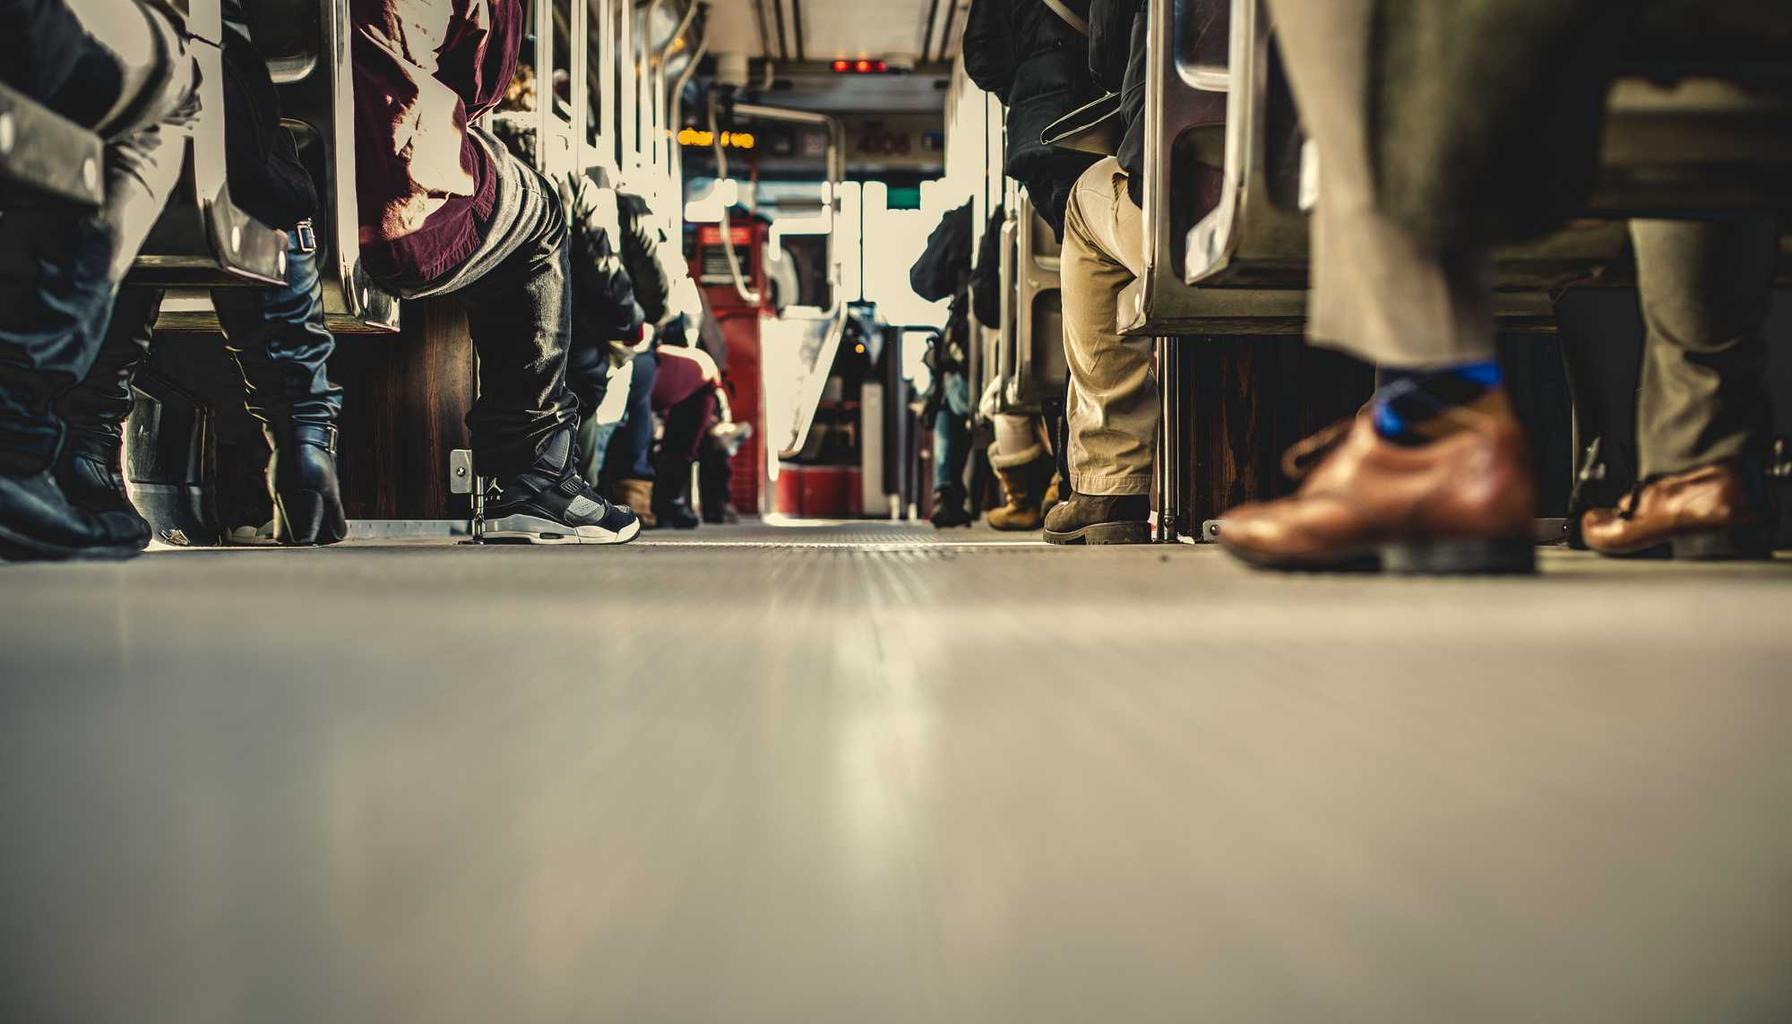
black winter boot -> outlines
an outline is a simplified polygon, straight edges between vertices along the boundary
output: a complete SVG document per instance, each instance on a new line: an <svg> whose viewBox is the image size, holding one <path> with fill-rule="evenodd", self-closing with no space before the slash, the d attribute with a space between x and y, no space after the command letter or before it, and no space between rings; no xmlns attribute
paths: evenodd
<svg viewBox="0 0 1792 1024"><path fill-rule="evenodd" d="M119 424L94 423L79 426L69 425L54 474L61 492L72 506L92 514L110 513L126 517L135 523L146 547L153 531L130 500L122 468L122 428Z"/></svg>
<svg viewBox="0 0 1792 1024"><path fill-rule="evenodd" d="M0 474L0 558L16 561L45 560L127 559L136 556L150 541L148 526L140 517L117 512L90 513L72 505L63 494L50 470L30 475Z"/></svg>

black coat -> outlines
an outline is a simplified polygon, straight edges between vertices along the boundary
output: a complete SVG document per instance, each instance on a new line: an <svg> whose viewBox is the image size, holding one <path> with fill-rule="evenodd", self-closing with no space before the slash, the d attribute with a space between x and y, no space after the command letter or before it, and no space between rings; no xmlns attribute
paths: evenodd
<svg viewBox="0 0 1792 1024"><path fill-rule="evenodd" d="M1001 229L1006 220L1006 209L999 204L992 211L978 249L971 281L972 311L981 326L993 328L1000 325L1001 284L999 263L1001 248Z"/></svg>
<svg viewBox="0 0 1792 1024"><path fill-rule="evenodd" d="M1116 157L1129 176L1128 187L1134 203L1142 203L1144 131L1143 121L1146 65L1146 10L1142 0L1091 0L1088 58L1091 77L1104 92L1119 93L1124 129Z"/></svg>
<svg viewBox="0 0 1792 1024"><path fill-rule="evenodd" d="M968 75L981 88L996 95L1008 109L1005 173L1025 184L1035 206L1060 237L1070 187L1096 157L1047 147L1041 140L1045 129L1057 119L1102 95L1088 73L1086 38L1039 0L975 0L966 21L962 47ZM1066 5L1081 14L1088 13L1089 0L1066 0Z"/></svg>
<svg viewBox="0 0 1792 1024"><path fill-rule="evenodd" d="M930 302L943 300L956 294L971 271L971 254L972 204L968 202L948 212L930 235L923 253L910 268L911 289L920 297Z"/></svg>

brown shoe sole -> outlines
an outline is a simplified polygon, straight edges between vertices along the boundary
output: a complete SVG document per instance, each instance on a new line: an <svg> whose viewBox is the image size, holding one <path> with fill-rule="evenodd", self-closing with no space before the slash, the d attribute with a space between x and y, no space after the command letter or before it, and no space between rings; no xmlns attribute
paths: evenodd
<svg viewBox="0 0 1792 1024"><path fill-rule="evenodd" d="M1095 524L1064 532L1044 531L1044 539L1049 543L1057 545L1083 545L1088 546L1146 544L1150 542L1150 527L1148 522L1124 521Z"/></svg>
<svg viewBox="0 0 1792 1024"><path fill-rule="evenodd" d="M1230 553L1252 567L1274 571L1320 573L1382 573L1390 575L1527 575L1536 572L1535 543L1527 538L1498 539L1442 540L1391 542L1372 548L1357 549L1322 559L1287 559L1235 547L1226 548Z"/></svg>
<svg viewBox="0 0 1792 1024"><path fill-rule="evenodd" d="M1774 559L1774 547L1772 529L1764 526L1728 527L1694 531L1671 537L1665 541L1643 548L1606 550L1592 549L1604 557L1627 560L1666 559L1693 561L1761 561Z"/></svg>

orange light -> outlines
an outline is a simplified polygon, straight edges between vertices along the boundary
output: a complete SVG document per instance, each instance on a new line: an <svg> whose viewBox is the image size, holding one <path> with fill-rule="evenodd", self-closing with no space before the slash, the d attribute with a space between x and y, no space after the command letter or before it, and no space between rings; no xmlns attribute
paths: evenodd
<svg viewBox="0 0 1792 1024"><path fill-rule="evenodd" d="M838 59L833 62L833 70L838 73L847 72L851 67L850 62L844 59Z"/></svg>
<svg viewBox="0 0 1792 1024"><path fill-rule="evenodd" d="M868 60L861 59L857 62L856 69L858 73L869 73L872 69L872 63Z"/></svg>

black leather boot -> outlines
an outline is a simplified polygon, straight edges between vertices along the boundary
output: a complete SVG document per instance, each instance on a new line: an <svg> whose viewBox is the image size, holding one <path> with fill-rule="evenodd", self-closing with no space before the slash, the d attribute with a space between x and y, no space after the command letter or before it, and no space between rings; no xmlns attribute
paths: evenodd
<svg viewBox="0 0 1792 1024"><path fill-rule="evenodd" d="M274 504L275 541L282 545L305 546L334 544L346 538L348 525L341 501L336 466L337 432L335 426L274 418L265 427L272 453L268 478Z"/></svg>
<svg viewBox="0 0 1792 1024"><path fill-rule="evenodd" d="M130 500L122 468L122 425L96 423L79 426L69 425L54 473L59 488L69 503L78 509L93 514L112 513L132 519L141 535L143 546L147 546L153 530Z"/></svg>
<svg viewBox="0 0 1792 1024"><path fill-rule="evenodd" d="M118 512L88 512L71 504L61 490L50 470L30 475L0 474L0 558L16 561L41 560L126 559L136 556L151 540L147 524L139 517Z"/></svg>

